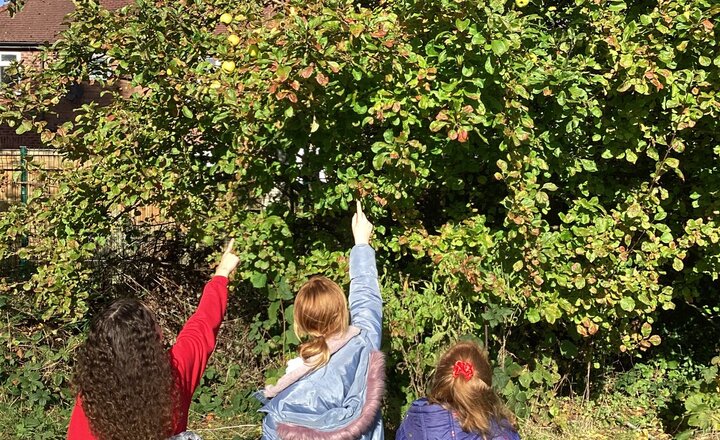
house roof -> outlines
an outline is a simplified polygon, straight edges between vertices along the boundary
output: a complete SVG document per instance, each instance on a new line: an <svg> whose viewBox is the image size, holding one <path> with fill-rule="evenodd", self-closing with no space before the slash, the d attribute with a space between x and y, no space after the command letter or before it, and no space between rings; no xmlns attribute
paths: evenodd
<svg viewBox="0 0 720 440"><path fill-rule="evenodd" d="M46 43L51 43L55 41L58 34L65 28L64 17L74 10L74 6L72 0L27 0L22 10L14 16L10 17L7 5L0 7L0 45L37 46ZM102 7L113 10L132 3L132 0L101 0Z"/></svg>

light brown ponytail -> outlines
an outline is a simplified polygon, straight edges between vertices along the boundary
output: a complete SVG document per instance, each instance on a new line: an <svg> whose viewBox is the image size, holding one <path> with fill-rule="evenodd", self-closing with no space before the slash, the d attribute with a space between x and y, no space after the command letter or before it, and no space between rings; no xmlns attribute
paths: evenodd
<svg viewBox="0 0 720 440"><path fill-rule="evenodd" d="M307 281L300 289L296 298L294 306L294 331L298 338L308 336L312 338L300 345L300 355L306 363L314 369L319 368L328 363L331 355L326 340L332 336L346 333L349 323L349 315L347 303L344 293L338 285L326 277L316 276Z"/></svg>
<svg viewBox="0 0 720 440"><path fill-rule="evenodd" d="M476 344L470 341L463 341L454 345L441 356L435 371L431 390L428 397L430 402L439 404L454 412L464 431L477 433L483 436L490 436L493 422L498 424L504 421L516 430L516 418L506 407L492 387L492 369L489 362L487 353Z"/></svg>
<svg viewBox="0 0 720 440"><path fill-rule="evenodd" d="M318 367L326 364L330 358L330 351L324 336L320 335L302 344L301 345L299 351L300 355L307 364L313 368L318 368Z"/></svg>

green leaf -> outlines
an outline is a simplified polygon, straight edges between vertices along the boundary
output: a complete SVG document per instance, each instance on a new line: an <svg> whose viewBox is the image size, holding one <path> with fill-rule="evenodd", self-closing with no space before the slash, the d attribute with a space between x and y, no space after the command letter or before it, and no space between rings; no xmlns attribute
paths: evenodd
<svg viewBox="0 0 720 440"><path fill-rule="evenodd" d="M358 37L364 31L365 27L363 24L359 23L355 24L351 24L349 28L351 33L354 37Z"/></svg>
<svg viewBox="0 0 720 440"><path fill-rule="evenodd" d="M31 130L32 130L33 126L32 122L27 120L25 120L20 124L16 130L16 134L21 135Z"/></svg>
<svg viewBox="0 0 720 440"><path fill-rule="evenodd" d="M629 206L626 212L627 212L627 216L630 218L635 218L640 217L643 213L642 207L636 202Z"/></svg>
<svg viewBox="0 0 720 440"><path fill-rule="evenodd" d="M665 160L665 164L669 167L674 169L678 168L680 163L678 159L676 158L668 158Z"/></svg>
<svg viewBox="0 0 720 440"><path fill-rule="evenodd" d="M429 130L432 132L437 132L447 125L446 121L435 120L431 122L429 126Z"/></svg>
<svg viewBox="0 0 720 440"><path fill-rule="evenodd" d="M376 154L373 159L372 164L375 169L378 170L382 169L388 157L388 153L383 152Z"/></svg>
<svg viewBox="0 0 720 440"><path fill-rule="evenodd" d="M621 308L627 312L632 312L635 308L635 304L636 306L634 299L631 297L623 297L620 301L619 303Z"/></svg>
<svg viewBox="0 0 720 440"><path fill-rule="evenodd" d="M684 268L684 264L682 259L675 257L673 260L672 266L674 270L679 272L683 270Z"/></svg>
<svg viewBox="0 0 720 440"><path fill-rule="evenodd" d="M530 308L526 313L527 318L530 323L535 323L539 322L541 318L539 313L537 309L535 308Z"/></svg>
<svg viewBox="0 0 720 440"><path fill-rule="evenodd" d="M684 405L687 411L692 412L696 411L700 407L704 404L703 394L697 393L692 395L686 399Z"/></svg>
<svg viewBox="0 0 720 440"><path fill-rule="evenodd" d="M624 10L628 7L627 6L625 2L621 0L611 0L608 9L613 12L619 12Z"/></svg>
<svg viewBox="0 0 720 440"><path fill-rule="evenodd" d="M461 19L456 19L455 23L456 27L460 32L464 32L468 27L470 23L470 19L460 20Z"/></svg>
<svg viewBox="0 0 720 440"><path fill-rule="evenodd" d="M568 340L562 340L560 344L560 350L561 354L567 358L572 359L578 355L578 350L577 346Z"/></svg>
<svg viewBox="0 0 720 440"><path fill-rule="evenodd" d="M283 82L288 79L291 69L289 66L281 66L277 68L276 74L278 81Z"/></svg>
<svg viewBox="0 0 720 440"><path fill-rule="evenodd" d="M627 68L631 67L633 64L633 58L631 54L623 54L620 58L620 59L619 63L622 67Z"/></svg>
<svg viewBox="0 0 720 440"><path fill-rule="evenodd" d="M582 89L574 85L568 89L568 90L573 98L576 99L582 99L587 97L587 93Z"/></svg>
<svg viewBox="0 0 720 440"><path fill-rule="evenodd" d="M186 106L183 106L182 108L182 112L185 117L188 118L193 118L193 114L191 110Z"/></svg>
<svg viewBox="0 0 720 440"><path fill-rule="evenodd" d="M493 52L494 52L497 57L501 56L508 51L509 48L507 44L504 40L493 40L491 44L491 48Z"/></svg>
<svg viewBox="0 0 720 440"><path fill-rule="evenodd" d="M485 71L491 75L494 74L495 70L492 62L490 58L491 57L487 57L484 64Z"/></svg>
<svg viewBox="0 0 720 440"><path fill-rule="evenodd" d="M578 278L577 278L574 284L577 289L582 289L586 286L586 282L585 278L581 277L580 277Z"/></svg>
<svg viewBox="0 0 720 440"><path fill-rule="evenodd" d="M598 170L595 162L591 160L585 159L581 159L581 163L583 167L586 171L593 172L597 172Z"/></svg>
<svg viewBox="0 0 720 440"><path fill-rule="evenodd" d="M254 288L262 288L266 286L267 280L267 275L264 273L255 272L251 274L250 279L251 282Z"/></svg>

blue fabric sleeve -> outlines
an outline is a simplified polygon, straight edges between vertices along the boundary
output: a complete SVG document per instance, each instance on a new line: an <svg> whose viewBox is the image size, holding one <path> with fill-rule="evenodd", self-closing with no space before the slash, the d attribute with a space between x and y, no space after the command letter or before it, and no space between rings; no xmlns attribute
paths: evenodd
<svg viewBox="0 0 720 440"><path fill-rule="evenodd" d="M350 285L349 304L352 325L367 331L369 338L375 349L380 349L382 329L382 310L383 304L378 279L378 275L375 258L375 251L367 244L353 246L350 255L350 275L351 281Z"/></svg>

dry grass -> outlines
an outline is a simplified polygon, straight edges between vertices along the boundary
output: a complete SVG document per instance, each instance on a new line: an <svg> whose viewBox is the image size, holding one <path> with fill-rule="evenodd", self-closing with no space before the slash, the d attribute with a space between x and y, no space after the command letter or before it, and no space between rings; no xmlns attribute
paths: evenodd
<svg viewBox="0 0 720 440"><path fill-rule="evenodd" d="M587 402L577 399L565 399L557 400L558 413L552 419L544 420L529 419L522 422L521 429L521 434L524 439L549 440L569 439L588 440L668 440L672 437L665 433L660 420L655 417L654 413L642 407L634 406L632 402L608 398L597 401Z"/></svg>
<svg viewBox="0 0 720 440"><path fill-rule="evenodd" d="M250 421L247 416L241 415L229 420L221 420L204 417L202 423L191 424L193 432L197 433L205 440L242 440L259 439L261 436L261 425Z"/></svg>
<svg viewBox="0 0 720 440"><path fill-rule="evenodd" d="M525 440L670 440L672 436L663 432L660 421L645 414L642 423L635 418L639 409L622 408L626 402L617 402L585 403L579 400L563 399L559 402L559 413L551 420L524 419L520 421L520 437ZM260 424L248 422L247 416L240 416L231 420L221 420L213 418L192 426L205 440L254 440L261 437ZM694 440L720 440L720 434L699 434L691 438ZM617 417L610 417L606 415L618 412ZM395 437L391 434L385 437L390 440ZM625 417L621 417L619 412L625 412Z"/></svg>

